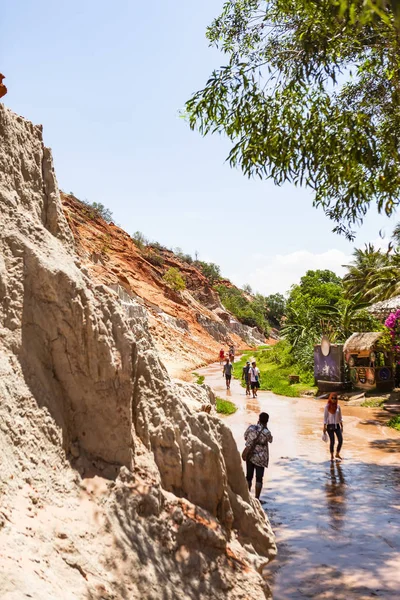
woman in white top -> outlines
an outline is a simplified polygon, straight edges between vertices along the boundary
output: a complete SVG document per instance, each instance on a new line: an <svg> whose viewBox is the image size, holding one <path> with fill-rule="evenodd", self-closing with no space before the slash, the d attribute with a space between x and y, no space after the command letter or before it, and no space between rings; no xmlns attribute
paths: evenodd
<svg viewBox="0 0 400 600"><path fill-rule="evenodd" d="M331 461L334 461L334 456L335 434L336 434L338 442L336 453L336 459L341 460L340 452L343 442L343 424L340 406L338 406L338 398L336 393L331 393L324 411L324 424L323 431L328 433L330 440L330 445Z"/></svg>

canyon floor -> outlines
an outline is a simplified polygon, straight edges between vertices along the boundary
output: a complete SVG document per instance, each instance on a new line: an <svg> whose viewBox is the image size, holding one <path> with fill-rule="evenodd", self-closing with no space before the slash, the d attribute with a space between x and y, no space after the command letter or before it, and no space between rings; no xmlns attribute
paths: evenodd
<svg viewBox="0 0 400 600"><path fill-rule="evenodd" d="M400 433L383 425L387 415L382 414L382 410L347 406L343 401L344 431L343 462L330 463L329 448L321 439L324 401L304 398L294 399L277 396L269 392L259 392L257 400L248 399L238 381L233 381L231 392L226 391L219 364L215 364L198 371L219 396L233 401L238 407L238 412L224 420L232 430L240 451L244 447L243 434L248 425L255 422L260 411L267 411L270 416L270 429L274 437L270 452L270 467L266 473L261 501L268 514L277 538L278 556L263 573L270 583L275 600L327 599L332 600L369 600L373 598L399 599L400 593Z"/></svg>

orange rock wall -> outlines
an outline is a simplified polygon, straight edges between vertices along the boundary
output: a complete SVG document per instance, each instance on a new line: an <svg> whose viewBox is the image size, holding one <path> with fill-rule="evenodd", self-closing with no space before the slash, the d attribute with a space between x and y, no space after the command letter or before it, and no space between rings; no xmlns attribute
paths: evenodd
<svg viewBox="0 0 400 600"><path fill-rule="evenodd" d="M70 195L62 194L63 209L74 236L78 253L84 265L97 280L107 285L119 284L129 293L141 300L148 310L150 330L156 345L170 373L174 376L180 376L198 366L216 360L221 347L227 348L228 344L232 344L238 349L250 348L245 341L235 334L229 333L224 340L218 341L199 323L199 318L207 319L211 325L220 326L224 323L212 309L223 310L217 293L211 288L203 274L194 266L179 259L172 251L166 250L159 251L164 262L163 266L155 266L146 259L146 252L139 249L128 234L119 227L98 217L85 205ZM186 278L186 289L182 292L175 292L163 281L163 276L170 267L177 267Z"/></svg>

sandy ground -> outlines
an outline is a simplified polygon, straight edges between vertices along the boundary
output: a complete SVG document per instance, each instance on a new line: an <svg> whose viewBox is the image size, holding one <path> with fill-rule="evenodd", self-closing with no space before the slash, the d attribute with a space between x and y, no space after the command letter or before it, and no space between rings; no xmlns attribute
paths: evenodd
<svg viewBox="0 0 400 600"><path fill-rule="evenodd" d="M332 600L369 600L375 598L400 599L400 433L382 425L388 417L381 410L347 406L341 402L344 419L344 431L343 462L330 463L329 448L321 439L324 401L312 399L293 399L277 396L269 392L259 392L257 400L246 399L245 391L237 381L233 381L231 393L226 391L219 364L198 370L219 396L232 400L240 409L226 420L233 432L240 450L244 447L243 434L248 425L257 421L257 414L262 411L270 413L270 429L274 437L270 452L270 467L266 474L261 500L275 531L278 547L278 557L264 573L272 587L275 600L327 599Z"/></svg>

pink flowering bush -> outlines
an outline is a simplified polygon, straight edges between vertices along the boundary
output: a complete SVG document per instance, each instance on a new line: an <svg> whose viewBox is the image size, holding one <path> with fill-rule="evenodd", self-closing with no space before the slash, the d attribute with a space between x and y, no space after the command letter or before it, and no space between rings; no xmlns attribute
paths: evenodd
<svg viewBox="0 0 400 600"><path fill-rule="evenodd" d="M399 309L389 315L385 321L385 325L388 329L390 335L391 341L392 350L396 357L396 362L400 363L400 309Z"/></svg>
<svg viewBox="0 0 400 600"><path fill-rule="evenodd" d="M400 309L399 309L395 312L390 314L387 318L385 322L386 327L388 327L391 332L392 337L393 337L397 334L395 333L400 333L400 326L399 322L400 316Z"/></svg>

